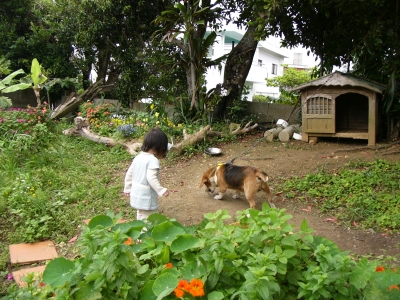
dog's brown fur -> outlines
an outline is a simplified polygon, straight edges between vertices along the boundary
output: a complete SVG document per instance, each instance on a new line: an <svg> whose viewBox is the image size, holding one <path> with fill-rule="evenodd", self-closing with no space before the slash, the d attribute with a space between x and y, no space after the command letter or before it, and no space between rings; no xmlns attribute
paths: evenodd
<svg viewBox="0 0 400 300"><path fill-rule="evenodd" d="M223 196L227 189L232 189L238 192L232 197L238 198L238 193L240 191L244 192L246 198L249 203L251 208L255 208L256 205L254 199L255 196L258 191L262 190L267 194L268 202L271 207L275 207L272 203L272 198L269 187L267 184L268 179L268 175L260 169L249 166L238 166L231 164L220 164L220 165L210 168L203 174L199 188L201 188L204 184L206 187L206 191L212 193L215 191L215 187L219 187L219 193L213 198L220 200Z"/></svg>

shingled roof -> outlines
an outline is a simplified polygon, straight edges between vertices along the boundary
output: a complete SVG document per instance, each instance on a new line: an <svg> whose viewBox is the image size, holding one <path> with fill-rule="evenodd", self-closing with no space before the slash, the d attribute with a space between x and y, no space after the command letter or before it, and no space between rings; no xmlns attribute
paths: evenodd
<svg viewBox="0 0 400 300"><path fill-rule="evenodd" d="M329 86L335 87L340 86L345 87L343 86L363 87L369 90L382 94L386 87L386 86L377 82L365 79L362 78L351 73L343 73L339 71L335 71L335 72L322 77L312 81L302 84L291 89L288 91L294 92L298 92L305 89L310 87Z"/></svg>

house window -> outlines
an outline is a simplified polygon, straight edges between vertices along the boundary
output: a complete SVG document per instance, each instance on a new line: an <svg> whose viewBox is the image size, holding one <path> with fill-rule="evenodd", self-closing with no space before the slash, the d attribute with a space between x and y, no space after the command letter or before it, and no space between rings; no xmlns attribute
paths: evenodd
<svg viewBox="0 0 400 300"><path fill-rule="evenodd" d="M307 101L307 114L332 114L333 110L332 99L325 97L321 96L317 96L315 97L309 98Z"/></svg>
<svg viewBox="0 0 400 300"><path fill-rule="evenodd" d="M277 71L278 67L277 64L272 64L272 74L277 75Z"/></svg>
<svg viewBox="0 0 400 300"><path fill-rule="evenodd" d="M258 66L262 66L262 60L258 60Z"/></svg>

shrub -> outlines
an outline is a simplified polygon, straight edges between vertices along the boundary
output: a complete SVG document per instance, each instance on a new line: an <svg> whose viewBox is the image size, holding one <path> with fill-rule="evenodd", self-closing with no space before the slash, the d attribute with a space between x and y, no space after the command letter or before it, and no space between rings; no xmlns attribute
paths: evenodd
<svg viewBox="0 0 400 300"><path fill-rule="evenodd" d="M313 235L305 220L297 233L287 221L292 217L281 210L271 209L266 203L261 211L250 209L238 213L237 222L229 223L226 211L206 214L202 223L197 226L186 227L175 221L159 214L152 214L147 222L135 221L117 224L118 217L112 214L95 216L84 228L78 241L81 257L74 260L56 258L47 265L42 278L30 275L26 278L27 288L18 288L14 285L4 299L18 299L24 295L30 295L30 299L46 299L49 295L59 299L93 299L167 299L203 297L210 299L364 299L382 292L397 294L400 281L398 271L392 271L386 279L375 275L379 264L363 259L356 263L346 252L339 251L337 245L325 238Z"/></svg>

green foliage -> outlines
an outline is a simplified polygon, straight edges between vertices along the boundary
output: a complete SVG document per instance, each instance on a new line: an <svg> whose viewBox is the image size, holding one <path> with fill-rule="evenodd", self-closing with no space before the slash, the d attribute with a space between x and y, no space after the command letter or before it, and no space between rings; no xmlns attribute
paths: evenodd
<svg viewBox="0 0 400 300"><path fill-rule="evenodd" d="M276 100L277 99L269 96L259 95L254 95L252 99L253 102L270 103L274 103Z"/></svg>
<svg viewBox="0 0 400 300"><path fill-rule="evenodd" d="M14 83L14 78L19 75L25 73L22 69L12 72L12 73L0 81L0 92L3 93L7 93L25 89L29 87L30 86L29 84L21 83Z"/></svg>
<svg viewBox="0 0 400 300"><path fill-rule="evenodd" d="M12 106L12 102L10 98L2 96L0 96L0 109L3 110L8 108Z"/></svg>
<svg viewBox="0 0 400 300"><path fill-rule="evenodd" d="M284 187L285 192L296 191L306 196L318 199L317 203L323 211L335 212L337 218L350 225L356 222L361 228L376 228L380 230L392 230L396 232L400 231L400 216L399 212L396 208L400 200L400 194L397 192L400 188L399 184L400 164L395 162L391 163L384 160L377 160L369 163L364 162L349 164L344 168L332 174L325 171L313 174L309 174L302 178L296 178L285 182Z"/></svg>
<svg viewBox="0 0 400 300"><path fill-rule="evenodd" d="M89 296L93 299L110 299L118 295L118 299L175 299L174 291L181 280L199 279L206 295L219 295L217 299L293 299L297 298L312 299L371 299L376 295L385 292L391 295L397 295L400 282L400 274L393 270L382 272L383 267L374 262L369 263L366 259L356 262L345 252L340 251L338 247L328 239L312 235L312 231L304 220L297 233L287 221L292 217L281 210L271 209L266 203L261 211L250 209L237 212L237 222L229 224L226 210L206 214L202 223L197 226L186 227L159 214L150 215L147 222L139 221L118 224L117 220L122 216L110 213L96 216L84 227L77 244L81 255L75 261L57 257L47 265L42 278L26 277L27 287L19 288L13 285L5 299L16 299L25 294L35 299L46 299L49 294L61 298L73 296L76 300L85 299Z"/></svg>
<svg viewBox="0 0 400 300"><path fill-rule="evenodd" d="M217 0L216 4L209 0L205 1L197 1L185 3L176 3L169 6L155 19L154 23L162 28L154 33L159 36L164 40L179 46L181 54L176 56L176 64L181 65L185 69L188 85L188 97L186 101L190 102L190 109L194 108L204 114L201 96L201 82L207 68L213 66L218 66L227 56L223 56L215 60L211 60L207 55L210 47L213 45L217 36L217 30L220 26L219 23L224 17L227 11L213 7L219 4ZM212 28L211 32L207 34L207 27Z"/></svg>
<svg viewBox="0 0 400 300"><path fill-rule="evenodd" d="M182 122L176 125L169 119L168 114L163 105L155 103L149 104L147 110L149 111L141 111L118 109L111 103L99 104L97 105L91 102L86 102L80 106L80 115L88 119L90 123L92 130L100 135L126 140L131 139L141 139L146 134L148 130L157 126L161 129L171 138L177 137L180 138L183 136L183 127ZM189 125L186 129L190 132L192 131Z"/></svg>
<svg viewBox="0 0 400 300"><path fill-rule="evenodd" d="M26 109L17 108L6 110L0 110L0 135L19 134L29 134L33 127L38 124L51 124L49 117L49 113L48 108L46 104L34 108L30 107Z"/></svg>
<svg viewBox="0 0 400 300"><path fill-rule="evenodd" d="M11 73L10 67L11 63L9 60L5 59L5 57L4 56L0 56L0 75L7 75Z"/></svg>
<svg viewBox="0 0 400 300"><path fill-rule="evenodd" d="M286 89L291 88L309 81L312 79L311 76L311 72L308 70L299 70L295 68L288 67L284 67L284 72L282 76L278 76L271 78L266 78L267 84L267 86L279 87L283 89Z"/></svg>
<svg viewBox="0 0 400 300"><path fill-rule="evenodd" d="M299 97L297 93L289 92L288 89L295 87L311 80L312 78L312 72L308 70L299 70L295 68L285 67L284 72L282 76L277 76L273 78L266 78L267 86L279 87L281 93L279 99L276 100L275 103L292 105L296 104L298 97Z"/></svg>

